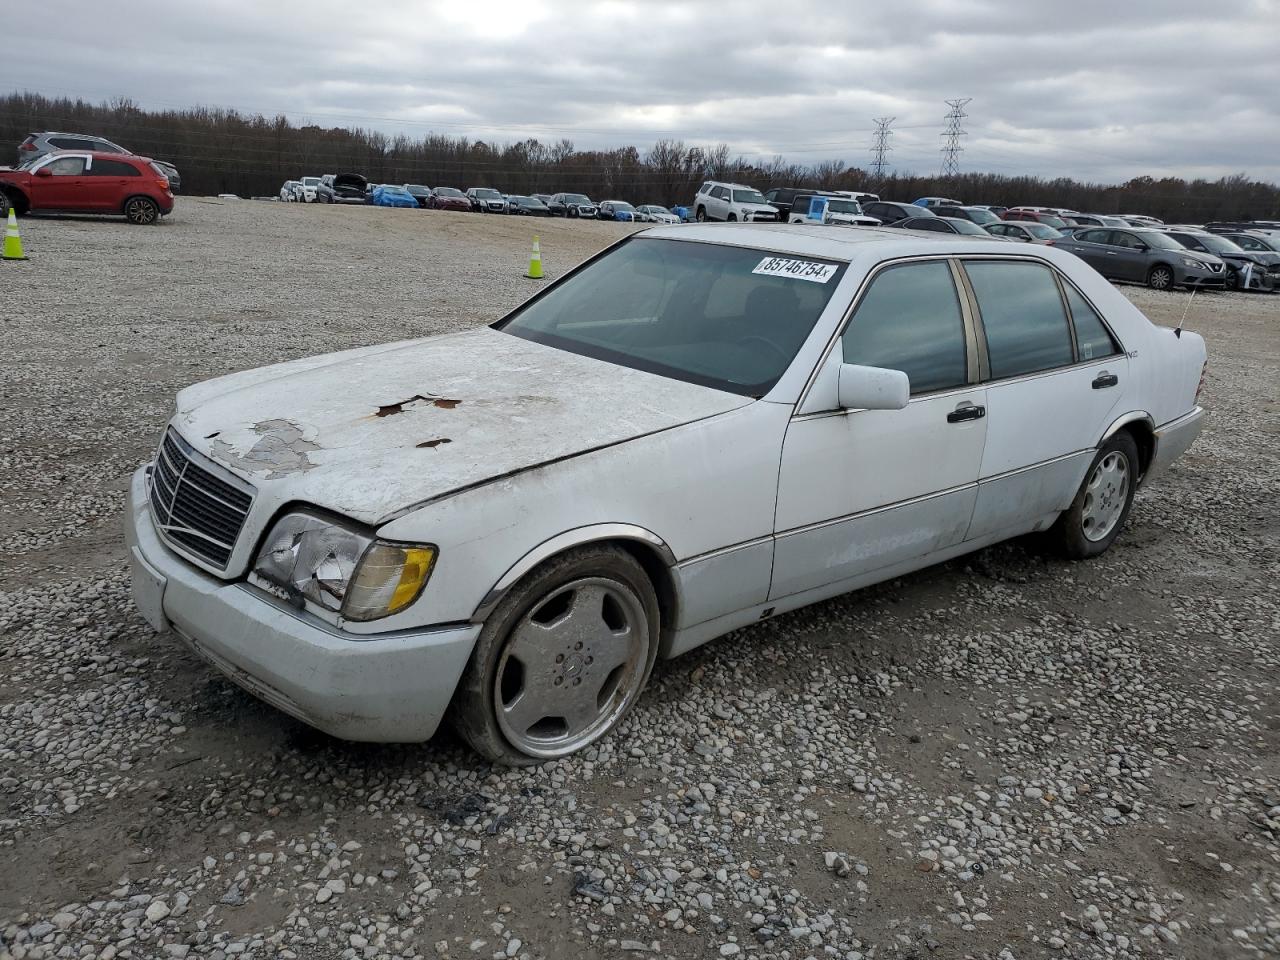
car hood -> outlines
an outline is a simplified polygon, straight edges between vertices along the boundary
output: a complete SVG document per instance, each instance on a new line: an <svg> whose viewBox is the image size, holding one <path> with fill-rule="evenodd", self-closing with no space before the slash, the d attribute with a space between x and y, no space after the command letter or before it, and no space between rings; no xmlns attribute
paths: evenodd
<svg viewBox="0 0 1280 960"><path fill-rule="evenodd" d="M174 425L192 446L262 490L275 486L273 500L307 502L374 525L417 505L482 483L745 406L751 399L570 353L487 328L474 331L349 351L242 372L189 387L179 394Z"/></svg>
<svg viewBox="0 0 1280 960"><path fill-rule="evenodd" d="M1242 263L1251 263L1261 266L1269 266L1280 264L1280 253L1268 253L1257 251L1245 251L1241 252L1231 252L1219 254L1222 259Z"/></svg>

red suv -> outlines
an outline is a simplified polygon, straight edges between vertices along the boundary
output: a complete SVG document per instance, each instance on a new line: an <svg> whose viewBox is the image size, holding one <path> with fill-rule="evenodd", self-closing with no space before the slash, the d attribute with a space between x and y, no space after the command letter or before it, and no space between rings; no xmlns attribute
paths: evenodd
<svg viewBox="0 0 1280 960"><path fill-rule="evenodd" d="M1002 216L1002 220L1016 221L1038 222L1060 230L1065 227L1075 225L1075 221L1046 210L1023 208L1013 208L1006 211Z"/></svg>
<svg viewBox="0 0 1280 960"><path fill-rule="evenodd" d="M63 151L44 155L15 169L0 169L0 190L19 215L32 211L105 213L123 215L133 224L151 224L172 211L175 202L168 179L160 168L147 158L104 152Z"/></svg>

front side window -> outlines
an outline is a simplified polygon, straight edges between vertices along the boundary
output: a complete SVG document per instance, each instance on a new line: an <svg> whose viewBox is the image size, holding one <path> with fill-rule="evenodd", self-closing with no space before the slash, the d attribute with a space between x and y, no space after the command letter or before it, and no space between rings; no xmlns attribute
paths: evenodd
<svg viewBox="0 0 1280 960"><path fill-rule="evenodd" d="M998 380L1071 364L1073 360L1071 333L1056 280L1048 267L1033 263L1005 261L968 261L965 265L978 305L986 337L991 377Z"/></svg>
<svg viewBox="0 0 1280 960"><path fill-rule="evenodd" d="M83 174L85 170L85 157L59 157L48 164L47 167L53 176L78 176Z"/></svg>
<svg viewBox="0 0 1280 960"><path fill-rule="evenodd" d="M1080 361L1087 361L1115 355L1120 352L1119 347L1094 309L1073 285L1063 282L1075 329Z"/></svg>
<svg viewBox="0 0 1280 960"><path fill-rule="evenodd" d="M1087 230L1076 235L1076 239L1085 242L1101 244L1107 244L1112 233L1111 231L1103 230Z"/></svg>
<svg viewBox="0 0 1280 960"><path fill-rule="evenodd" d="M847 363L898 370L908 374L912 395L965 385L967 381L966 348L963 317L951 270L945 260L891 266L877 276L859 304L842 337L843 359Z"/></svg>
<svg viewBox="0 0 1280 960"><path fill-rule="evenodd" d="M773 254L762 250L639 237L619 245L494 326L511 334L571 352L741 395L760 396L768 391L788 368L839 284L845 265L815 258Z"/></svg>

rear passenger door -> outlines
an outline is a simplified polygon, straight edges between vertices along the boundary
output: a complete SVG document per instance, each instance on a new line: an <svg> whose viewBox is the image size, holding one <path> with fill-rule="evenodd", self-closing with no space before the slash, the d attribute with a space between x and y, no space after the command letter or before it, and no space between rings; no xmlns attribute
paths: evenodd
<svg viewBox="0 0 1280 960"><path fill-rule="evenodd" d="M122 211L125 198L134 192L142 175L134 166L126 162L98 157L91 160L85 179L85 199L90 209L108 211Z"/></svg>
<svg viewBox="0 0 1280 960"><path fill-rule="evenodd" d="M965 274L978 320L980 364L987 389L987 435L970 538L1017 535L1037 522L1046 523L1069 505L1127 387L1128 359L1096 310L1071 282L1045 263L1033 260L971 259L964 262Z"/></svg>

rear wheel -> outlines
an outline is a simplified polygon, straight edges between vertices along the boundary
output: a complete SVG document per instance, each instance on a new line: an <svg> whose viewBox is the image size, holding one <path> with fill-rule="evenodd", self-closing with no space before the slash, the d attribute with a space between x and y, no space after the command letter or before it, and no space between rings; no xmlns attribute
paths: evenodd
<svg viewBox="0 0 1280 960"><path fill-rule="evenodd" d="M727 218L727 222L736 222L738 218L736 214L730 213Z"/></svg>
<svg viewBox="0 0 1280 960"><path fill-rule="evenodd" d="M147 197L130 197L124 204L124 215L130 222L136 225L147 225L154 224L159 216L159 207L154 201Z"/></svg>
<svg viewBox="0 0 1280 960"><path fill-rule="evenodd" d="M1122 430L1106 441L1095 456L1071 505L1058 519L1050 533L1066 557L1077 560L1097 556L1109 548L1116 538L1129 514L1136 489L1139 465L1137 445L1128 430Z"/></svg>
<svg viewBox="0 0 1280 960"><path fill-rule="evenodd" d="M510 591L487 620L449 710L456 729L476 751L498 762L521 765L569 755L608 734L639 698L656 656L659 631L659 610L655 592L641 565L624 549L608 546L585 547L549 561Z"/></svg>
<svg viewBox="0 0 1280 960"><path fill-rule="evenodd" d="M1171 268L1162 264L1158 264L1151 269L1148 276L1148 284L1152 289L1161 290L1171 290L1174 284L1174 275Z"/></svg>
<svg viewBox="0 0 1280 960"><path fill-rule="evenodd" d="M696 211L695 219L699 222L705 222L707 218L705 208L701 206L699 206Z"/></svg>

